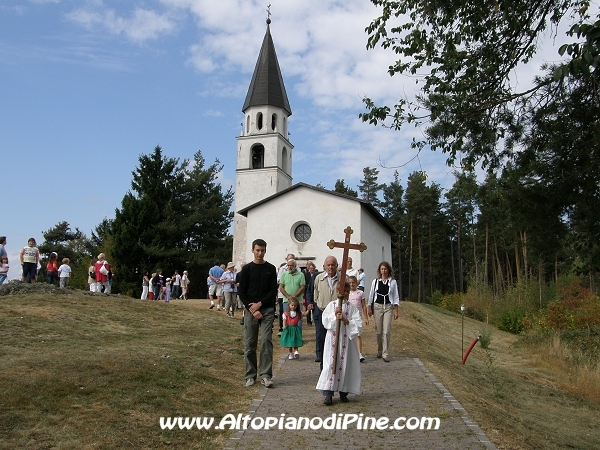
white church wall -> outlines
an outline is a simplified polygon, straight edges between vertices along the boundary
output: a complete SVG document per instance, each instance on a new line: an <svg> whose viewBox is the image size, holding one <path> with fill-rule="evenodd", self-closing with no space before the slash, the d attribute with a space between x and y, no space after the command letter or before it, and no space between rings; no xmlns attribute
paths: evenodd
<svg viewBox="0 0 600 450"><path fill-rule="evenodd" d="M344 238L344 230L348 225L355 231L350 240L354 244L365 240L365 234L362 230L371 218L364 220L360 217L366 215L362 210L361 203L304 187L299 187L264 204L251 209L248 213L245 258L251 260L251 242L258 237L264 239L268 243L266 259L277 266L283 262L287 254L294 253L303 267L307 260L312 260L320 271L327 255L336 256L341 265L342 250L337 248L330 250L327 246L327 242L332 239L341 243ZM303 243L293 238L294 227L304 222L311 227L312 234L309 240ZM367 252L351 251L355 268L360 267ZM375 239L381 239L380 231L374 226L366 226L370 230L375 230L376 235ZM389 233L381 242L390 241Z"/></svg>
<svg viewBox="0 0 600 450"><path fill-rule="evenodd" d="M236 176L235 209L237 211L258 202L291 186L291 179L281 171L276 168L267 168L265 169L257 169L249 171L237 171Z"/></svg>
<svg viewBox="0 0 600 450"><path fill-rule="evenodd" d="M246 255L246 249L248 245L246 241L247 217L234 213L234 230L235 230L233 238L233 253L231 261L233 261L239 271L242 262L247 262Z"/></svg>

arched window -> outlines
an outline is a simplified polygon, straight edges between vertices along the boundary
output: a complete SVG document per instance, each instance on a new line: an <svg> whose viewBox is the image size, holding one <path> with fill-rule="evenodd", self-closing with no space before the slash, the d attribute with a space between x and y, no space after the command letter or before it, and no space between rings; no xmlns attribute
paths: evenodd
<svg viewBox="0 0 600 450"><path fill-rule="evenodd" d="M257 129L260 130L263 128L263 115L260 111L257 115Z"/></svg>
<svg viewBox="0 0 600 450"><path fill-rule="evenodd" d="M283 130L282 134L286 139L288 138L287 131L287 120L285 116L283 118Z"/></svg>
<svg viewBox="0 0 600 450"><path fill-rule="evenodd" d="M288 152L286 147L283 147L282 152L282 162L281 166L284 171L284 172L288 173L290 172L288 166Z"/></svg>
<svg viewBox="0 0 600 450"><path fill-rule="evenodd" d="M248 114L246 121L246 134L249 134L250 130L250 117Z"/></svg>
<svg viewBox="0 0 600 450"><path fill-rule="evenodd" d="M271 127L272 131L275 131L277 127L277 114L272 114L271 123Z"/></svg>
<svg viewBox="0 0 600 450"><path fill-rule="evenodd" d="M260 169L264 168L264 146L260 144L258 144L253 147L252 148L252 162L251 160L252 169Z"/></svg>

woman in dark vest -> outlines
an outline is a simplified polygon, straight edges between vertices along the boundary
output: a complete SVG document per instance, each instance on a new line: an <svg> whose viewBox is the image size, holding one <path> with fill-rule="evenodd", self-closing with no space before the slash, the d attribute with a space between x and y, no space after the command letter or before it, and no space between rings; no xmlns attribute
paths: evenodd
<svg viewBox="0 0 600 450"><path fill-rule="evenodd" d="M377 344L378 349L377 354L377 358L382 358L386 362L390 361L388 352L389 348L391 332L392 316L394 320L398 319L400 298L399 295L397 282L393 277L393 270L389 263L384 261L380 263L377 271L378 277L372 283L368 303L369 316L374 316L376 328Z"/></svg>

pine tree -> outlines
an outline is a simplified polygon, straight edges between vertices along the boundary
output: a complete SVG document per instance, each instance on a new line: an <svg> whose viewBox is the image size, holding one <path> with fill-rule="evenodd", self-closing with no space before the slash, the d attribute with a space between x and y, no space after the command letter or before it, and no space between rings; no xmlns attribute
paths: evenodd
<svg viewBox="0 0 600 450"><path fill-rule="evenodd" d="M379 184L378 181L379 170L375 168L365 167L363 170L363 178L359 184L359 190L361 193L363 199L371 203L374 207L379 208L381 204L378 196L384 184Z"/></svg>
<svg viewBox="0 0 600 450"><path fill-rule="evenodd" d="M152 154L139 156L139 165L133 173L132 188L123 198L121 208L117 210L109 232L112 239L111 251L122 292L136 293L143 270L151 271L160 267L164 273L194 269L201 272L214 258L225 259L231 255L231 249L228 231L232 217L229 211L233 200L233 191L223 192L216 178L223 167L218 161L207 167L200 151L195 154L193 161L184 160L181 164L178 159L163 156L161 147L157 146ZM197 289L204 284L198 283L193 286Z"/></svg>
<svg viewBox="0 0 600 450"><path fill-rule="evenodd" d="M340 193L351 196L357 198L359 194L344 183L346 182L342 179L337 179L335 184L334 191Z"/></svg>
<svg viewBox="0 0 600 450"><path fill-rule="evenodd" d="M381 205L381 212L391 226L394 228L395 232L392 238L392 264L394 267L400 293L402 293L403 285L403 274L402 259L404 231L405 215L404 200L403 202L404 188L400 183L398 171L394 171L394 180L388 184L383 185L382 189L383 193L383 202Z"/></svg>

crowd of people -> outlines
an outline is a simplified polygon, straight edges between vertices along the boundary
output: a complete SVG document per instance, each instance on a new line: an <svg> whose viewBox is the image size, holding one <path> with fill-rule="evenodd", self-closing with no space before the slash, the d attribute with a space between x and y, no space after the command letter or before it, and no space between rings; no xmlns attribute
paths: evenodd
<svg viewBox="0 0 600 450"><path fill-rule="evenodd" d="M308 261L304 274L299 270L295 256L288 253L285 263L278 268L265 260L267 244L263 239L257 239L252 244L253 261L247 264L234 276L235 268L232 263L223 268L216 264L209 272L208 284L211 297L211 308L223 309L233 317L234 308L231 300L227 300L224 307L220 296L225 292L221 285L228 283L237 294L243 308L245 371L246 387L253 386L258 378L264 387L272 387L273 345L273 331L275 319L279 319L280 346L288 350L288 360L300 359L299 350L304 344L302 329L303 317L307 318L307 325L315 326L315 362L320 363L320 374L316 387L324 395L324 405L332 405L334 393L339 392L340 402L347 402L349 394L361 394L361 363L365 361L362 351L361 327L369 324L369 318L373 318L376 330L377 348L377 357L388 363L392 320L398 319L400 296L391 265L386 261L380 262L367 299L364 295L366 277L363 269L354 269L352 258L347 259L346 282L341 296L339 286L341 276L337 259L331 255L325 259L322 272L317 271L314 263Z"/></svg>
<svg viewBox="0 0 600 450"><path fill-rule="evenodd" d="M32 237L27 240L27 246L23 247L19 253L19 257L21 268L21 281L27 283L36 283L41 266L40 261L41 257L35 238ZM105 259L105 255L102 252L98 257L97 261L92 260L88 269L88 283L91 292L102 292L109 294L111 289L112 279L112 268ZM70 265L70 259L66 257L62 258L59 264L59 255L55 252L51 252L46 263L46 282L61 288L65 288L69 286L72 276L73 271ZM6 236L0 236L0 286L7 278L10 267L7 252L5 247L7 242Z"/></svg>
<svg viewBox="0 0 600 450"><path fill-rule="evenodd" d="M27 246L23 247L19 253L19 257L21 268L21 281L28 283L36 283L40 267L40 255L35 238L28 238ZM46 267L47 283L63 288L68 286L71 278L71 270L69 258L63 258L59 266L58 255L56 252L51 252ZM7 242L6 236L0 236L0 285L4 283L7 278L10 267L9 262L8 255L5 247Z"/></svg>
<svg viewBox="0 0 600 450"><path fill-rule="evenodd" d="M183 271L183 276L176 269L171 277L164 278L162 269L158 268L149 276L147 271L144 271L142 281L142 289L141 300L160 301L170 302L171 298L176 299L187 300L189 291L190 282L187 269Z"/></svg>
<svg viewBox="0 0 600 450"><path fill-rule="evenodd" d="M215 263L208 272L207 285L210 308L225 312L232 319L239 310L241 315L240 324L244 326L245 381L246 387L254 385L257 379L266 387L272 387L273 343L273 327L277 318L279 345L289 351L288 360L300 359L300 349L303 345L303 319L315 329L315 362L320 363L320 375L316 387L325 397L324 404L332 405L334 392L339 392L340 401L348 402L348 394L359 394L361 382L360 363L364 362L361 333L363 325L369 325L369 318L373 319L376 328L377 358L390 363L389 353L392 321L398 319L400 296L391 265L384 261L379 264L367 298L364 294L366 274L362 268L354 269L352 257L348 258L343 295L339 295L340 274L338 260L333 256L326 256L321 272L312 261L308 261L304 271L299 269L295 255L289 253L279 268L264 260L268 243L259 238L252 243L253 262L242 264L238 273L233 262L222 264ZM142 278L142 300L170 302L171 298L187 300L191 282L187 270L180 275L176 269L171 277L163 278L162 269L158 268L150 276L146 270ZM111 294L113 268L106 260L103 252L88 267L88 284L91 292ZM19 254L23 282L35 283L40 265L40 255L35 238L30 238ZM57 253L51 252L46 265L47 282L62 287L68 287L72 273L69 258L63 258L59 266ZM0 236L0 285L7 277L9 266L5 236ZM260 352L256 354L260 338Z"/></svg>

